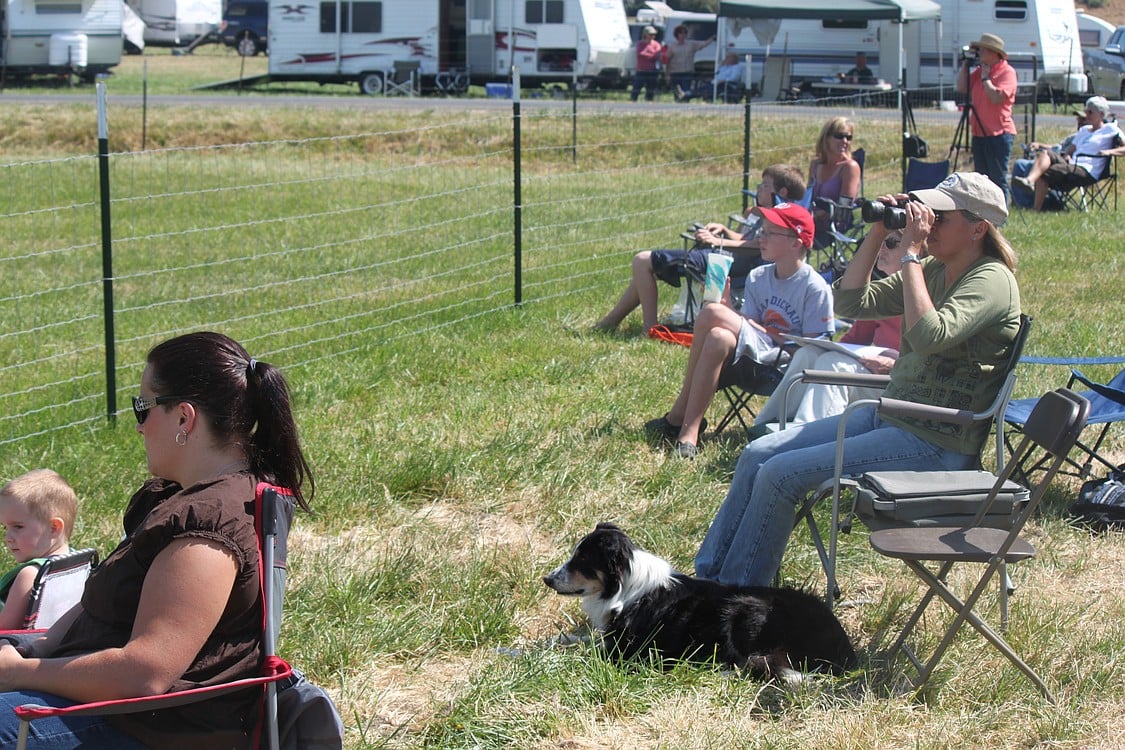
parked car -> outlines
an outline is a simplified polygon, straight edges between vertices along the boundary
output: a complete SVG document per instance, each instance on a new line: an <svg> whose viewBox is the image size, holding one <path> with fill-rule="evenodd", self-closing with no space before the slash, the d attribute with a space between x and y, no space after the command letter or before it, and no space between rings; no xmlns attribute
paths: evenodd
<svg viewBox="0 0 1125 750"><path fill-rule="evenodd" d="M269 3L265 0L230 0L221 26L220 37L224 44L236 48L241 56L253 56L267 50Z"/></svg>
<svg viewBox="0 0 1125 750"><path fill-rule="evenodd" d="M1125 48L1125 25L1117 27L1102 49L1089 49L1084 52L1084 64L1089 83L1090 93L1103 96L1111 100L1125 100Z"/></svg>

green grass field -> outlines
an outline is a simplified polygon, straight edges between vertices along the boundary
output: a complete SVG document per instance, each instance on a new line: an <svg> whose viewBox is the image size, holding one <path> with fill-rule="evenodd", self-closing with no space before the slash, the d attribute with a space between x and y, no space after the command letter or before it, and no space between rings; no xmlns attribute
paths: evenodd
<svg viewBox="0 0 1125 750"><path fill-rule="evenodd" d="M335 355L330 342L304 362L270 339L293 386L299 423L318 481L314 516L299 519L291 539L291 576L280 652L333 692L346 722L348 748L946 748L1113 748L1123 745L1125 606L1120 580L1125 544L1119 535L1095 536L1067 525L1062 513L1077 483L1060 482L1028 534L1042 554L1017 568L1010 641L1046 679L1060 701L1052 707L1005 660L971 633L959 639L918 701L906 696L901 670L882 664L874 647L905 614L917 591L904 571L876 560L861 533L843 539L841 578L848 599L863 603L839 611L864 666L849 678L821 680L792 693L706 666L683 665L666 672L647 664L613 665L586 647L560 647L555 638L584 624L578 606L547 591L539 578L566 557L575 541L601 520L617 521L642 545L690 572L693 554L727 488L742 438L732 431L706 443L698 461L682 462L645 443L640 425L667 410L681 376L686 351L640 338L637 317L614 336L588 330L621 290L633 250L663 243L716 199L737 192L730 165L689 164L661 171L670 186L699 185L698 193L659 217L644 216L622 185L601 185L592 174L651 159L651 141L637 132L675 133L680 115L648 115L584 124L584 144L606 143L577 167L567 167L563 136L527 159L529 226L571 227L562 241L533 243L528 301L438 328L407 328ZM1118 214L1015 214L1005 230L1019 254L1021 294L1035 325L1027 353L1062 356L1125 352ZM145 476L142 445L126 415L115 427L98 423L9 444L0 456L0 477L45 464L68 476L82 497L80 540L107 552L119 535L120 509ZM171 108L148 126L170 146L296 138L396 129L458 115L272 111L267 116L249 106L207 116ZM8 162L44 153L90 153L85 110L9 107L3 146ZM807 166L807 148L824 113L799 110L760 121L754 134L755 168L783 159ZM896 113L855 112L862 143L869 149L867 195L890 190L898 178ZM468 158L503 144L503 138L469 130L455 137L382 139L381 151L334 159L387 161L441 147ZM616 240L596 250L610 271L573 281L534 272L596 252L580 243L585 218ZM129 320L133 361L177 315L213 319L204 311L140 307ZM819 587L817 561L805 534L794 535L783 572L787 582ZM184 266L236 251L238 238L176 244L176 258ZM1018 398L1065 384L1066 368L1021 367ZM590 182L593 208L553 201L552 188L567 170ZM136 148L140 126L136 113L125 110L115 120L115 148ZM301 252L286 258L286 274L313 276L324 257ZM436 208L398 215L403 226L432 224ZM285 325L317 325L316 312L294 310ZM279 148L280 169L310 170L308 151L287 165ZM697 126L708 133L731 127L729 113ZM338 219L289 230L332 234ZM237 215L238 202L218 200L208 212ZM45 138L42 125L62 113L57 139ZM393 235L373 241L381 252L402 243ZM285 234L261 240L266 249L291 241ZM925 621L922 636L936 639L940 623ZM952 124L926 138L948 143ZM1125 461L1119 429L1110 452ZM1092 367L1087 374L1104 381L1113 369ZM634 216L625 227L612 228L619 216ZM498 232L510 218L496 215Z"/></svg>

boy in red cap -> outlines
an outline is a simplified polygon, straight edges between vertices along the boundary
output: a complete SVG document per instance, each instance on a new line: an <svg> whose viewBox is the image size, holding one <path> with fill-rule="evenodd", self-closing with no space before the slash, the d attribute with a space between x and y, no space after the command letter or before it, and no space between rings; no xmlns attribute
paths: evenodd
<svg viewBox="0 0 1125 750"><path fill-rule="evenodd" d="M672 408L663 416L646 424L645 429L650 435L675 443L679 456L691 458L696 455L699 436L703 429L703 416L715 393L721 371L728 362L739 367L773 366L785 358L783 334L817 337L830 336L835 330L832 294L827 282L805 261L815 233L813 218L805 208L790 202L772 207L755 207L752 212L762 218L763 226L759 234L761 255L767 263L752 270L747 281L741 313L721 303L705 304L697 318L683 386Z"/></svg>

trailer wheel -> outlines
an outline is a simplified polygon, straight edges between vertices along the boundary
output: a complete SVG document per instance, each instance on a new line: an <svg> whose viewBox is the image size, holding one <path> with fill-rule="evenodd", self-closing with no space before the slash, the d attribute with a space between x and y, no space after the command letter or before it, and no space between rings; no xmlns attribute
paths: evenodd
<svg viewBox="0 0 1125 750"><path fill-rule="evenodd" d="M250 31L246 31L238 38L236 48L239 55L246 57L252 57L258 54L261 46L259 40Z"/></svg>
<svg viewBox="0 0 1125 750"><path fill-rule="evenodd" d="M363 74L359 77L358 83L361 93L368 95L378 95L384 93L384 81L383 74L378 72L368 72Z"/></svg>

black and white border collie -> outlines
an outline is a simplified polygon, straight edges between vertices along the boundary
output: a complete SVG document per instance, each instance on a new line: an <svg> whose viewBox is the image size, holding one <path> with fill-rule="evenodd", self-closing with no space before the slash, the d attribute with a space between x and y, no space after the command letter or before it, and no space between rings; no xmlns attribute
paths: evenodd
<svg viewBox="0 0 1125 750"><path fill-rule="evenodd" d="M680 574L666 561L634 546L626 534L613 523L601 523L577 544L571 558L542 579L546 585L561 595L582 597L581 606L613 656L627 659L652 650L663 660L684 659L703 661L713 659L721 665L747 670L756 676L777 678L790 685L801 681L803 672L821 671L839 674L856 667L856 654L840 622L819 598L794 588L737 587Z"/></svg>

